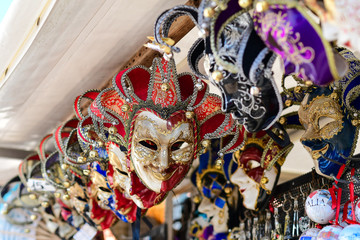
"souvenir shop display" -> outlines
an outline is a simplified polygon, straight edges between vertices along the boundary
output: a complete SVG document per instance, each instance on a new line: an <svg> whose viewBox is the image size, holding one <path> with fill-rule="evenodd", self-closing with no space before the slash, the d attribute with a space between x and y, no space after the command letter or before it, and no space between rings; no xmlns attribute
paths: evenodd
<svg viewBox="0 0 360 240"><path fill-rule="evenodd" d="M133 239L152 236L155 231L147 217L149 209L160 205L183 183L190 185L178 205L182 215L177 215L174 223L162 223L159 236L168 236L167 228L174 229L176 239L289 240L360 239L360 155L355 153L360 123L360 62L355 51L360 49L358 41L360 4L353 0L300 0L202 0L198 8L185 5L176 6L163 12L154 23L154 34L145 45L159 52L162 56L153 58L151 67L135 66L121 71L112 78L111 87L100 90L89 90L75 98L74 105L75 117L56 127L53 133L44 137L33 154L24 159L19 168L19 175L9 181L1 190L2 212L8 223L25 228L39 224L46 227L48 233L63 239L78 239L82 233L92 240L120 221L131 224ZM282 166L295 144L289 138L302 131L299 141L309 154L302 156L313 160L314 170L278 185ZM190 49L180 49L170 37L170 28L182 16L190 17L199 31L199 36ZM177 73L174 55L181 51L187 51L187 61L192 73ZM280 62L282 77L274 73L274 63L277 58ZM140 236L141 220L147 224L149 234ZM221 95L210 92L210 84L214 85ZM284 87L291 80L296 86Z"/></svg>

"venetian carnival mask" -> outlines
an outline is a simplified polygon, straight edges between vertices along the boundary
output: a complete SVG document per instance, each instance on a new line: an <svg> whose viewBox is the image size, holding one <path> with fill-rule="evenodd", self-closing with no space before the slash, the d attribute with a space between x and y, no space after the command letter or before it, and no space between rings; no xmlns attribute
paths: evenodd
<svg viewBox="0 0 360 240"><path fill-rule="evenodd" d="M217 152L221 149L223 141L222 139L216 139L211 141L205 152L200 157L200 161L199 166L192 175L191 179L199 191L202 199L198 207L198 212L206 214L207 219L213 227L214 231L214 235L221 233L228 233L229 210L235 203L233 192L234 186L230 181L230 176L237 168L237 164L232 161L232 154L226 154L222 157L218 156Z"/></svg>
<svg viewBox="0 0 360 240"><path fill-rule="evenodd" d="M167 37L168 28L176 17L186 14L190 16L203 32L207 32L207 36L198 39L191 48L188 55L188 62L190 67L197 76L205 79L210 78L215 86L217 86L221 92L223 102L222 109L225 112L232 113L233 117L250 132L269 129L278 119L282 110L282 101L276 85L274 81L271 69L275 59L275 55L266 47L255 31L251 16L243 9L239 6L238 1L227 1L225 10L221 7L214 9L217 11L214 16L208 17L204 17L204 9L213 8L213 1L203 1L198 9L187 6L178 6L165 12L164 14L160 16L155 27L156 40L161 44L166 44L160 37L158 33L160 28L163 28L162 34ZM198 62L205 55L209 65L205 67L209 76L202 74L199 70ZM174 52L179 50L175 47L169 46Z"/></svg>
<svg viewBox="0 0 360 240"><path fill-rule="evenodd" d="M320 27L311 16L307 13L307 9L302 5L295 1L275 1L258 1L254 15L254 22L257 33L270 49L280 55L284 62L285 74L296 74L306 81L310 81L317 85L323 86L328 84L334 80L340 79L346 71L346 63L332 48L329 42L322 36Z"/></svg>
<svg viewBox="0 0 360 240"><path fill-rule="evenodd" d="M291 142L286 146L284 148L280 146L269 137L263 130L255 134L248 134L244 149L239 151L234 154L234 158L238 163L238 169L231 175L231 182L238 186L243 199L243 205L248 209L259 211L264 208L271 195L272 191L276 185L280 174L281 167L285 160L285 158L293 146Z"/></svg>
<svg viewBox="0 0 360 240"><path fill-rule="evenodd" d="M86 156L89 162L97 159L104 170L107 186L114 201L114 210L124 216L131 222L135 220L137 211L145 212L149 208L163 201L169 191L178 185L186 175L201 146L200 141L204 139L209 139L227 134L231 136L223 151L235 151L242 142L242 129L235 125L231 116L221 111L221 101L216 95L208 93L208 86L190 74L176 74L174 60L155 59L152 68L136 67L120 72L113 80L113 88L106 89L97 95L89 108L90 119L87 124L83 124L78 132L79 138L85 141L90 146L100 146L97 142L103 142L101 149L106 148L105 158L108 162L103 161L97 148L92 148L98 152L91 156ZM96 134L92 140L88 139L90 129ZM90 170L97 172L96 167ZM82 122L87 122L86 118ZM104 192L104 197L108 192Z"/></svg>
<svg viewBox="0 0 360 240"><path fill-rule="evenodd" d="M305 132L301 139L302 144L309 152L314 160L315 168L318 174L328 177L332 175L336 176L339 170L341 165L347 163L347 158L352 156L356 143L357 137L357 121L355 120L358 113L358 94L355 89L357 88L359 79L360 62L352 53L345 49L340 49L340 54L349 62L349 72L341 80L327 88L317 88L307 95L302 102L299 111L299 117L300 121L305 128Z"/></svg>
<svg viewBox="0 0 360 240"><path fill-rule="evenodd" d="M132 140L131 157L134 168L137 173L148 188L155 192L160 193L160 191L168 191L172 189L176 183L176 179L182 178L193 158L194 154L195 141L194 136L194 126L192 122L187 119L184 113L180 113L173 116L168 120L165 120L151 112L147 111L143 111L136 117L134 128L134 135Z"/></svg>

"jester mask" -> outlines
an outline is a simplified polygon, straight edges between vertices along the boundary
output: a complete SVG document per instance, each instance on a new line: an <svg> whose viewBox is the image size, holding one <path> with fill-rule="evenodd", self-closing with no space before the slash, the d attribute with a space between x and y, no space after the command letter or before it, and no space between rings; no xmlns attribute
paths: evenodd
<svg viewBox="0 0 360 240"><path fill-rule="evenodd" d="M130 221L135 221L137 211L145 210L161 202L166 197L167 193L176 187L186 175L194 158L202 147L201 140L210 139L227 134L229 136L222 152L235 151L243 141L242 134L243 130L238 127L231 116L221 111L221 99L215 95L208 93L208 85L203 82L198 86L199 80L189 74L176 74L174 61L155 58L151 70L141 66L132 68L119 73L113 80L113 87L100 92L89 107L89 115L88 128L83 125L78 132L80 139L90 142L94 141L96 146L103 146L98 149L94 146L96 153L92 156L87 156L88 160L101 158L101 149L106 148L106 161L100 162L101 169L106 175L104 179L110 195L114 198L113 210L118 211ZM91 176L97 174L99 168L91 168ZM89 127L95 134L89 138Z"/></svg>
<svg viewBox="0 0 360 240"><path fill-rule="evenodd" d="M228 232L230 217L230 209L234 209L237 201L237 193L234 198L234 186L230 181L230 176L237 168L237 164L232 159L232 154L226 154L220 158L217 153L221 148L224 139L216 139L211 141L206 149L206 152L201 155L199 160L200 160L199 166L192 174L191 178L193 183L199 192L201 197L201 201L198 206L197 210L201 213L206 214L207 221L213 226L214 234L215 235Z"/></svg>
<svg viewBox="0 0 360 240"><path fill-rule="evenodd" d="M231 177L231 182L238 186L240 193L243 198L243 204L245 208L258 211L264 208L271 195L272 191L276 185L280 174L281 167L284 162L286 157L294 144L290 143L283 148L279 145L263 131L252 134L248 134L244 148L234 154L234 159L238 164L238 168Z"/></svg>
<svg viewBox="0 0 360 240"><path fill-rule="evenodd" d="M167 37L168 30L171 24L176 18L185 14L189 15L205 35L194 43L188 54L188 62L190 67L197 76L204 79L210 79L215 86L220 90L222 97L222 109L224 112L231 113L234 118L250 132L269 129L277 120L282 110L282 102L277 88L273 78L272 68L276 55L269 50L257 34L254 28L254 24L249 14L239 6L238 1L223 1L223 6L214 7L214 1L203 1L198 9L187 6L178 6L163 13L158 19L155 28L156 41L161 44L167 44L159 36ZM198 65L202 56L205 56L207 74L201 73ZM214 9L214 15L208 16L206 9ZM169 46L175 53L179 49Z"/></svg>

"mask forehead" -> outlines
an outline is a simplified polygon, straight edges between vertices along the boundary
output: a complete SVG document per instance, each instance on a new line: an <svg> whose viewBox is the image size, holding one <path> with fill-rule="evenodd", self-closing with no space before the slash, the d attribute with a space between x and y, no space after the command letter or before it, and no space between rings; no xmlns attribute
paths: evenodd
<svg viewBox="0 0 360 240"><path fill-rule="evenodd" d="M173 126L170 121L165 120L153 113L148 111L145 111L140 113L135 122L134 136L137 138L141 138L145 139L148 138L154 140L158 144L169 144L179 139L184 139L193 142L193 133L191 123L186 121L186 119L181 120L176 123Z"/></svg>

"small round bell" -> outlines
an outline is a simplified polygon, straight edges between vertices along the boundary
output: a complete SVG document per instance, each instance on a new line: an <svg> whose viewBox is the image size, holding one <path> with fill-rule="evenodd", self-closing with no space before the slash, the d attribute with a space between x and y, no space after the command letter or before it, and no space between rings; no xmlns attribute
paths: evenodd
<svg viewBox="0 0 360 240"><path fill-rule="evenodd" d="M281 122L279 123L283 125L286 124L287 121L285 117L280 117L279 122Z"/></svg>
<svg viewBox="0 0 360 240"><path fill-rule="evenodd" d="M222 166L223 166L224 160L220 158L216 160L215 167L216 169L221 170Z"/></svg>
<svg viewBox="0 0 360 240"><path fill-rule="evenodd" d="M170 88L170 85L167 83L162 83L161 85L161 89L163 92L167 92Z"/></svg>
<svg viewBox="0 0 360 240"><path fill-rule="evenodd" d="M301 93L301 89L302 90L301 86L296 86L294 89L295 93Z"/></svg>
<svg viewBox="0 0 360 240"><path fill-rule="evenodd" d="M65 188L69 188L70 187L70 183L66 181L63 183L63 185Z"/></svg>
<svg viewBox="0 0 360 240"><path fill-rule="evenodd" d="M293 103L292 100L289 99L285 101L285 106L290 107L292 104Z"/></svg>
<svg viewBox="0 0 360 240"><path fill-rule="evenodd" d="M351 122L353 126L359 126L360 124L360 120L352 120Z"/></svg>
<svg viewBox="0 0 360 240"><path fill-rule="evenodd" d="M258 96L260 93L260 89L258 87L252 86L250 89L250 94L254 96Z"/></svg>
<svg viewBox="0 0 360 240"><path fill-rule="evenodd" d="M214 71L211 75L214 80L218 82L219 82L223 79L223 75L221 71Z"/></svg>
<svg viewBox="0 0 360 240"><path fill-rule="evenodd" d="M204 148L208 148L209 147L211 143L210 140L206 140L208 139L204 140L201 142L201 144Z"/></svg>
<svg viewBox="0 0 360 240"><path fill-rule="evenodd" d="M34 214L30 216L30 218L33 222L34 221L38 218L38 216Z"/></svg>
<svg viewBox="0 0 360 240"><path fill-rule="evenodd" d="M98 140L97 143L99 147L103 147L104 145L104 143L102 141Z"/></svg>
<svg viewBox="0 0 360 240"><path fill-rule="evenodd" d="M203 88L205 86L201 83L203 82L197 82L195 85L195 86L200 92Z"/></svg>
<svg viewBox="0 0 360 240"><path fill-rule="evenodd" d="M3 208L3 210L1 212L2 215L7 215L9 212L7 208Z"/></svg>
<svg viewBox="0 0 360 240"><path fill-rule="evenodd" d="M29 197L31 200L36 200L37 199L37 195L35 194L30 194Z"/></svg>
<svg viewBox="0 0 360 240"><path fill-rule="evenodd" d="M89 157L91 158L95 158L98 157L98 152L94 150L91 150L89 153Z"/></svg>
<svg viewBox="0 0 360 240"><path fill-rule="evenodd" d="M109 128L109 133L113 135L117 133L117 131L116 127L113 126Z"/></svg>
<svg viewBox="0 0 360 240"><path fill-rule="evenodd" d="M338 98L338 94L336 92L332 92L334 93L331 93L330 97L335 100L339 99Z"/></svg>
<svg viewBox="0 0 360 240"><path fill-rule="evenodd" d="M90 174L90 170L85 169L84 171L83 169L83 173L86 177L87 176Z"/></svg>
<svg viewBox="0 0 360 240"><path fill-rule="evenodd" d="M63 194L63 198L62 196L63 200L68 201L66 200L70 200L70 196L66 194L64 196Z"/></svg>
<svg viewBox="0 0 360 240"><path fill-rule="evenodd" d="M195 113L191 111L187 111L185 114L186 118L189 119L193 119L195 115Z"/></svg>
<svg viewBox="0 0 360 240"><path fill-rule="evenodd" d="M264 177L261 178L261 183L264 185L268 183L269 181L269 179L268 178L264 176Z"/></svg>
<svg viewBox="0 0 360 240"><path fill-rule="evenodd" d="M25 233L30 233L30 229L27 228L25 229L24 230Z"/></svg>
<svg viewBox="0 0 360 240"><path fill-rule="evenodd" d="M242 8L246 8L250 6L252 4L252 0L239 0L238 3Z"/></svg>
<svg viewBox="0 0 360 240"><path fill-rule="evenodd" d="M306 82L305 80L305 84L307 87L311 87L313 84L313 82L309 80L307 80Z"/></svg>
<svg viewBox="0 0 360 240"><path fill-rule="evenodd" d="M204 17L209 18L213 17L215 14L215 10L213 8L209 7L208 7L204 9Z"/></svg>
<svg viewBox="0 0 360 240"><path fill-rule="evenodd" d="M259 12L264 12L268 10L269 8L269 3L266 1L261 1L257 3L256 6L256 11Z"/></svg>
<svg viewBox="0 0 360 240"><path fill-rule="evenodd" d="M69 165L64 163L64 164L61 165L61 167L63 170L67 170L69 166Z"/></svg>
<svg viewBox="0 0 360 240"><path fill-rule="evenodd" d="M229 186L226 186L224 190L227 195L230 195L231 194L233 189Z"/></svg>
<svg viewBox="0 0 360 240"><path fill-rule="evenodd" d="M130 110L130 106L128 104L124 104L121 106L121 110L124 112L128 112Z"/></svg>
<svg viewBox="0 0 360 240"><path fill-rule="evenodd" d="M77 159L77 162L80 163L84 163L86 160L83 156L79 156Z"/></svg>
<svg viewBox="0 0 360 240"><path fill-rule="evenodd" d="M195 204L199 204L201 201L201 197L199 195L195 195L197 196L194 196L193 201Z"/></svg>
<svg viewBox="0 0 360 240"><path fill-rule="evenodd" d="M46 208L49 207L50 203L49 205L49 202L45 201L41 203L42 207Z"/></svg>
<svg viewBox="0 0 360 240"><path fill-rule="evenodd" d="M54 194L55 198L60 198L61 197L61 193L59 192L55 192Z"/></svg>

